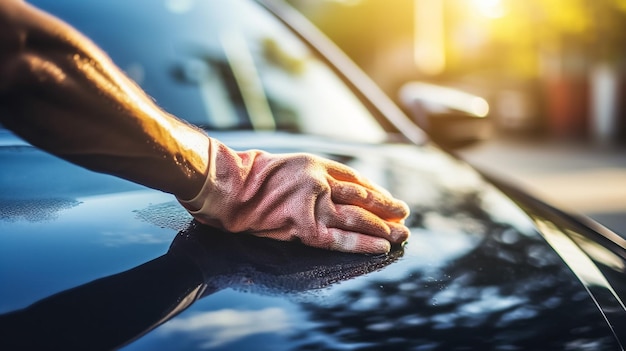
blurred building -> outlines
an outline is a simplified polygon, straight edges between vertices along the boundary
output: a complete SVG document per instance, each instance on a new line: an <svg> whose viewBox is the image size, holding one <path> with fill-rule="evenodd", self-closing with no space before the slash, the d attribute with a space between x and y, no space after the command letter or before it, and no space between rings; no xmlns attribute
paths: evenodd
<svg viewBox="0 0 626 351"><path fill-rule="evenodd" d="M483 96L489 100L497 125L501 131L527 135L543 135L562 138L583 138L605 143L626 141L626 0L291 0L287 0L314 22L381 86L392 98L396 98L399 87L408 81L424 81L452 86Z"/></svg>

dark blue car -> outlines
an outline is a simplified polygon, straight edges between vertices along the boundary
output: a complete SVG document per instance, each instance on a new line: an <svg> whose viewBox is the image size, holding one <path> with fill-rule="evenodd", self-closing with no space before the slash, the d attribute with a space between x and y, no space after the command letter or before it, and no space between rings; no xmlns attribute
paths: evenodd
<svg viewBox="0 0 626 351"><path fill-rule="evenodd" d="M257 2L246 0L32 0L34 4L62 18L90 37L164 109L201 127L234 149L262 148L272 152L308 152L337 160L357 169L409 204L412 214L406 221L412 232L410 240L387 255L373 256L332 252L240 234L225 233L194 222L173 196L109 176L90 172L35 149L6 130L0 130L0 350L596 350L622 350L626 342L626 247L623 239L590 220L566 214L495 178L482 174L434 144L353 65L298 14L279 1Z"/></svg>

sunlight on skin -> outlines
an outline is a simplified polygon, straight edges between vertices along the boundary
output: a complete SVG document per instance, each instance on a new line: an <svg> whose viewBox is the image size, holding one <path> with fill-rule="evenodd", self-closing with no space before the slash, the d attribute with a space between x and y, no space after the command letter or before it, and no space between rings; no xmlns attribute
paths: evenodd
<svg viewBox="0 0 626 351"><path fill-rule="evenodd" d="M161 110L141 89L118 69L108 56L91 41L62 21L25 3L8 1L5 5L7 37L3 39L6 49L2 58L4 81L6 109L13 118L1 122L32 144L70 161L96 171L116 175L160 190L185 196L192 196L201 188L208 161L208 139L205 134ZM39 45L45 40L48 45ZM111 143L113 137L117 142Z"/></svg>
<svg viewBox="0 0 626 351"><path fill-rule="evenodd" d="M110 65L109 70L105 67L99 69L97 61L88 59L78 54L74 54L73 59L77 66L88 78L92 82L102 90L110 93L133 109L149 115L148 125L143 126L147 130L157 134L156 140L168 140L179 149L179 153L184 154L185 159L191 158L198 171L204 174L208 161L208 138L203 133L176 119L168 118L164 112L150 101L142 91L131 81L116 69L107 57L101 57L97 59L106 65ZM104 75L105 70L109 72L110 76Z"/></svg>
<svg viewBox="0 0 626 351"><path fill-rule="evenodd" d="M90 40L67 24L25 3L10 1L8 8L16 13L9 18L7 27L11 37L17 44L10 48L1 67L7 73L8 88L0 97L8 112L2 120L3 124L34 145L69 161L94 171L114 175L156 189L173 194L179 199L194 199L194 204L184 206L202 223L235 232L245 231L282 240L300 239L305 245L344 251L368 253L387 253L391 243L401 244L411 233L400 223L410 212L405 204L378 190L343 165L309 155L275 155L253 151L237 153L215 140L221 152L210 146L211 141L205 133L165 112L113 63L111 59ZM358 196L345 196L343 188L365 187L373 199L363 199ZM331 228L341 234L335 237L327 231ZM245 163L246 155L258 156ZM255 195L253 201L245 195L251 192Z"/></svg>

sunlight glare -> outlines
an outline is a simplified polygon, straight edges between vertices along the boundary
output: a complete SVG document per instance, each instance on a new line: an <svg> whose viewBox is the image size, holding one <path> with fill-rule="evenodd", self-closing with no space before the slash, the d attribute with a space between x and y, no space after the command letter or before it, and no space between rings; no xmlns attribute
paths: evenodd
<svg viewBox="0 0 626 351"><path fill-rule="evenodd" d="M444 8L444 4L442 0L414 0L415 21L414 36L414 56L415 64L422 73L429 75L436 75L443 72L446 64L445 41Z"/></svg>
<svg viewBox="0 0 626 351"><path fill-rule="evenodd" d="M495 19L503 17L506 13L505 8L501 0L473 0L474 7L484 16L490 18Z"/></svg>
<svg viewBox="0 0 626 351"><path fill-rule="evenodd" d="M334 2L339 3L343 5L350 6L355 6L360 4L361 2L361 0L325 0L329 2Z"/></svg>
<svg viewBox="0 0 626 351"><path fill-rule="evenodd" d="M166 0L165 5L166 9L173 13L177 14L181 14L189 12L193 7L194 5L194 1L196 0Z"/></svg>

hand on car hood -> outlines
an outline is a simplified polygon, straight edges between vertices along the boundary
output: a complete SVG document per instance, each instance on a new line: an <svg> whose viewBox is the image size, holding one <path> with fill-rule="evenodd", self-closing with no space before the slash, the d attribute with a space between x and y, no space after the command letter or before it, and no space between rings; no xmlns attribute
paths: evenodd
<svg viewBox="0 0 626 351"><path fill-rule="evenodd" d="M178 233L169 250L169 254L188 257L195 262L204 274L207 286L213 291L229 287L245 291L275 294L294 293L323 288L333 284L378 270L394 262L403 255L403 248L397 247L387 254L373 256L350 253L333 252L305 246L292 242L282 242L241 233L237 234L229 233L194 222L188 228Z"/></svg>

